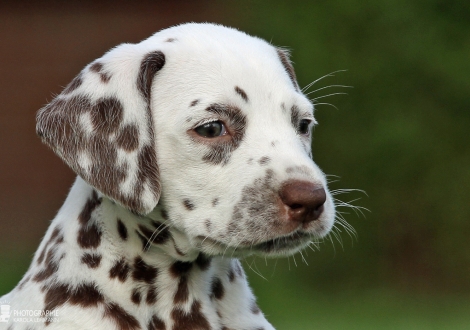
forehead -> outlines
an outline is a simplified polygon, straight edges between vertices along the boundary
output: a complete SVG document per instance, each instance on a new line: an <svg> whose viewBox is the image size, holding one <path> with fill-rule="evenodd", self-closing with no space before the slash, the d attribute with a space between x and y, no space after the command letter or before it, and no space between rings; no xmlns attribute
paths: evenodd
<svg viewBox="0 0 470 330"><path fill-rule="evenodd" d="M307 98L296 89L286 68L285 64L277 49L263 40L233 29L219 26L200 24L191 24L163 30L152 37L147 41L156 41L163 46L162 50L166 58L165 66L156 78L157 82L155 89L161 88L158 79L162 84L171 85L171 93L185 103L191 103L198 100L199 106L206 102L248 104L247 111L251 108L279 108L283 105L289 109L294 105L303 112L312 113L313 107ZM194 111L201 107L194 107Z"/></svg>

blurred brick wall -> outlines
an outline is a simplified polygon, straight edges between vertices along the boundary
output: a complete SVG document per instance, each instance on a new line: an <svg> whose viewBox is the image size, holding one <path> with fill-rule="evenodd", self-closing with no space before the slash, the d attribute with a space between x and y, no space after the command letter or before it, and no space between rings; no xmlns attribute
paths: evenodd
<svg viewBox="0 0 470 330"><path fill-rule="evenodd" d="M209 21L227 24L222 2L202 1L136 1L132 2L110 1L91 2L83 1L41 2L41 5L21 1L0 4L0 154L0 254L33 253L47 227L64 200L76 175L35 136L35 112L56 95L86 65L114 46L123 42L137 42L149 36L160 29L186 21Z"/></svg>

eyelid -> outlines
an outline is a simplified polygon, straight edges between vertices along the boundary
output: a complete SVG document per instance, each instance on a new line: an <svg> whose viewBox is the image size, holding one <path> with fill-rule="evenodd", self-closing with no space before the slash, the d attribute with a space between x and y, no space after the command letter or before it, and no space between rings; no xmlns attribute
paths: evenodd
<svg viewBox="0 0 470 330"><path fill-rule="evenodd" d="M309 120L311 124L313 123L314 125L318 123L317 122L314 117L306 117L299 119L302 120Z"/></svg>
<svg viewBox="0 0 470 330"><path fill-rule="evenodd" d="M202 125L207 124L213 122L219 122L217 121L223 122L221 123L225 126L227 125L219 118L215 118L216 117L212 118L208 118L202 119L197 122L193 125L191 129L194 129Z"/></svg>

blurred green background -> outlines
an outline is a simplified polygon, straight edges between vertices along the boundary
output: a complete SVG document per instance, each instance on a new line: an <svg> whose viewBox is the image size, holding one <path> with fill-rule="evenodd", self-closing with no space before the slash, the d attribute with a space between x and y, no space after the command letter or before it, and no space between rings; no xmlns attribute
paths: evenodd
<svg viewBox="0 0 470 330"><path fill-rule="evenodd" d="M52 2L36 7L4 3L0 8L0 37L7 42L0 64L3 109L1 116L1 150L7 150L6 157L0 161L0 208L4 210L0 225L3 234L0 244L0 295L12 289L24 273L48 223L62 202L74 175L34 137L34 113L55 93L59 92L83 66L120 42L137 42L163 27L187 21L210 21L230 25L292 50L292 57L300 85L305 86L320 77L338 70L345 70L316 82L307 92L331 85L348 85L354 88L331 87L308 94L311 99L345 91L349 95L332 95L315 101L335 105L318 104L316 115L319 124L314 133L314 159L326 173L339 176L329 185L331 189L354 188L366 191L337 195L338 199L369 209L358 217L352 209L338 208L357 232L357 240L344 232L321 243L319 251L306 250L303 254L280 260L246 259L245 265L260 306L276 329L470 329L470 149L470 2L449 0L391 1L259 1L142 2L136 7L123 2L81 3ZM17 70L26 70L38 83L30 84ZM25 40L35 47L28 52L24 46Z"/></svg>

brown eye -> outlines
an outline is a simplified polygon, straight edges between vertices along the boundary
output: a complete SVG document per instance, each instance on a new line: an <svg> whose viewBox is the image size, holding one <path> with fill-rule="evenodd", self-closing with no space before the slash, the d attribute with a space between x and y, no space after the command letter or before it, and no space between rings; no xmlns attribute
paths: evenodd
<svg viewBox="0 0 470 330"><path fill-rule="evenodd" d="M304 119L302 120L301 120L298 126L298 132L303 135L307 135L310 133L309 128L311 122L312 121L308 119Z"/></svg>
<svg viewBox="0 0 470 330"><path fill-rule="evenodd" d="M194 129L198 135L208 138L213 138L221 136L226 134L226 130L224 124L220 121L214 121L199 126Z"/></svg>

